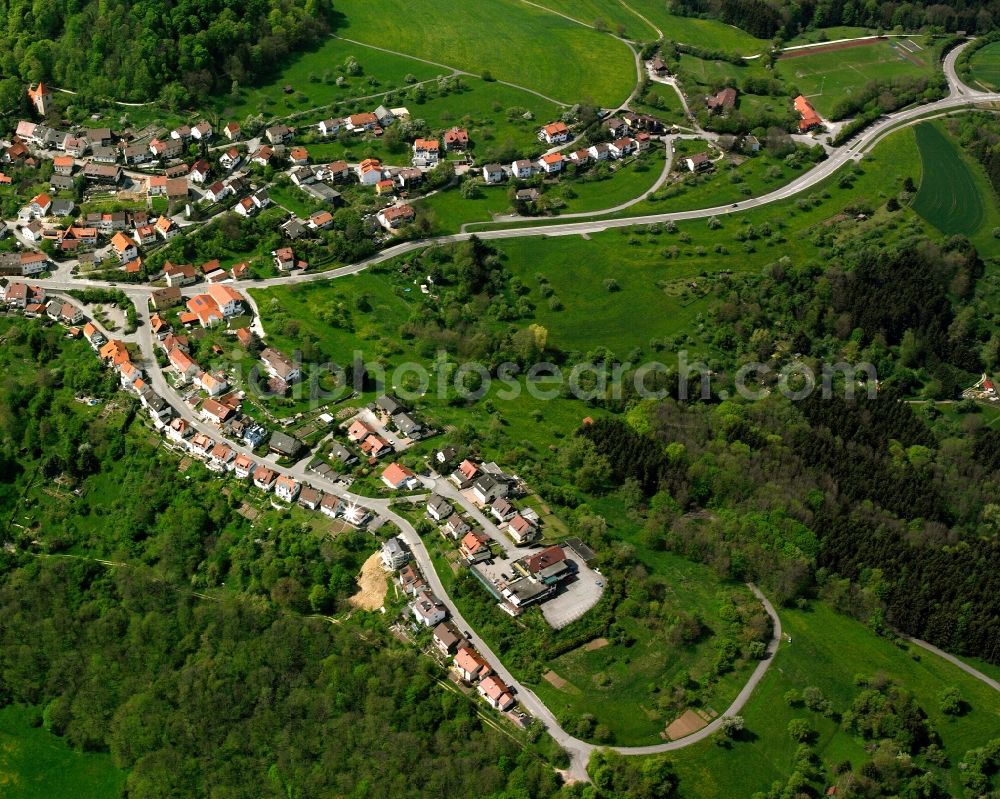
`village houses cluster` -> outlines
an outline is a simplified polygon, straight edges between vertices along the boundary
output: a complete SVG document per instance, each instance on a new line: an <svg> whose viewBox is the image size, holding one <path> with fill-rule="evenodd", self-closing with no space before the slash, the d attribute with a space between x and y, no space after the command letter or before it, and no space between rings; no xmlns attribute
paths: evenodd
<svg viewBox="0 0 1000 799"><path fill-rule="evenodd" d="M427 585L421 572L410 560L409 550L401 539L393 536L382 545L381 558L386 570L398 571L397 580L403 594L411 598L409 609L416 623L432 630L432 642L442 656L451 658L451 666L456 678L466 685L475 687L478 694L494 709L504 712L512 710L517 703L513 691L494 669L448 619L448 610Z"/></svg>

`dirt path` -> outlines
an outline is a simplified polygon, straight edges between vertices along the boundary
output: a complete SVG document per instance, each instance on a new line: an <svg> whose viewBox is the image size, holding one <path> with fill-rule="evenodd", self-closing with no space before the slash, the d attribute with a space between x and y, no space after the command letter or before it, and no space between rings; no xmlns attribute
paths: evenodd
<svg viewBox="0 0 1000 799"><path fill-rule="evenodd" d="M373 611L382 607L388 587L387 575L383 568L379 552L375 552L364 562L358 579L359 591L347 600L351 606L358 609Z"/></svg>

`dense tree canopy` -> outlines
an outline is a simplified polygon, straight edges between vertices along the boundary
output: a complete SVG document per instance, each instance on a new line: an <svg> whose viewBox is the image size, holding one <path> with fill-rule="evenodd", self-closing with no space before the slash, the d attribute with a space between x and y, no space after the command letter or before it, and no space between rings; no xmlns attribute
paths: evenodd
<svg viewBox="0 0 1000 799"><path fill-rule="evenodd" d="M330 0L156 0L140 3L52 0L0 0L0 76L17 76L23 81L44 80L82 93L132 101L159 99L178 105L216 89L230 89L233 81L248 85L273 70L287 55L317 40L329 31Z"/></svg>
<svg viewBox="0 0 1000 799"><path fill-rule="evenodd" d="M901 27L909 31L927 27L948 31L966 30L971 33L986 33L1000 20L1000 1L980 2L973 0L948 0L944 2L880 2L856 0L808 0L801 2L781 0L679 0L672 4L675 11L693 15L701 14L711 16L737 26L760 38L779 36L790 38L804 29L843 25L882 28Z"/></svg>

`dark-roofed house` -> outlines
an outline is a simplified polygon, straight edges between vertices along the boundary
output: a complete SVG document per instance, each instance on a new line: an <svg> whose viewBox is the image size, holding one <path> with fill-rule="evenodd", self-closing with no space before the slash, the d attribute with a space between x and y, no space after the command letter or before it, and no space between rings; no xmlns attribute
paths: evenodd
<svg viewBox="0 0 1000 799"><path fill-rule="evenodd" d="M274 431L269 441L269 447L270 451L277 453L279 456L293 458L301 451L303 446L301 442L292 436L280 431Z"/></svg>
<svg viewBox="0 0 1000 799"><path fill-rule="evenodd" d="M435 494L430 497L427 506L428 515L436 521L440 521L448 517L452 514L453 510L452 505L443 497Z"/></svg>
<svg viewBox="0 0 1000 799"><path fill-rule="evenodd" d="M735 108L737 97L737 93L734 88L728 87L721 90L714 95L706 97L706 105L709 110L716 113L725 113Z"/></svg>
<svg viewBox="0 0 1000 799"><path fill-rule="evenodd" d="M449 622L442 622L434 628L433 635L433 640L436 647L445 655L449 655L455 652L460 645L465 643L465 639L454 625Z"/></svg>

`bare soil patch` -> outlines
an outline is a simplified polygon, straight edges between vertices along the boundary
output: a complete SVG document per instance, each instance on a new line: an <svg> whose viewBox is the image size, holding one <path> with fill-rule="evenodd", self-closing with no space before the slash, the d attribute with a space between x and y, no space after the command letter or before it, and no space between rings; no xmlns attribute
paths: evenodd
<svg viewBox="0 0 1000 799"><path fill-rule="evenodd" d="M874 44L882 40L876 37L867 38L844 42L834 43L828 45L805 48L783 52L777 57L780 59L786 59L798 57L803 57L819 53L832 52L855 47Z"/></svg>
<svg viewBox="0 0 1000 799"><path fill-rule="evenodd" d="M583 649L586 651L593 651L598 650L609 645L608 639L601 637L590 641L583 645Z"/></svg>
<svg viewBox="0 0 1000 799"><path fill-rule="evenodd" d="M571 684L552 670L550 670L543 675L544 679L557 689L565 691L566 690L572 689Z"/></svg>
<svg viewBox="0 0 1000 799"><path fill-rule="evenodd" d="M358 578L359 591L348 600L351 606L363 610L376 610L383 605L388 586L387 576L383 568L379 552L375 552L364 563Z"/></svg>
<svg viewBox="0 0 1000 799"><path fill-rule="evenodd" d="M672 740L676 740L682 738L695 732L703 727L707 725L707 720L702 718L699 714L689 708L683 714L668 725L666 729L667 736Z"/></svg>

